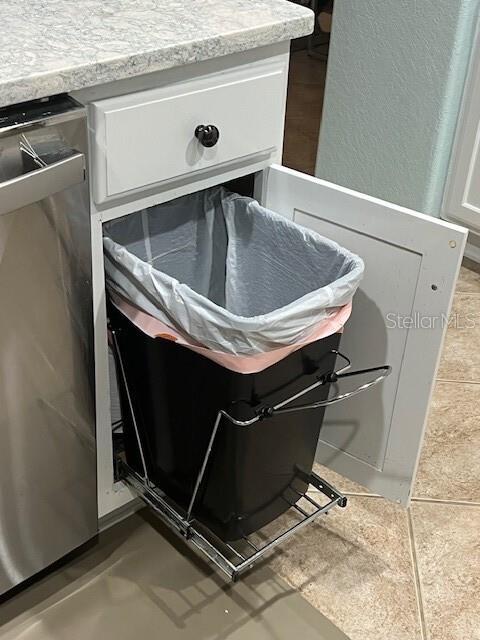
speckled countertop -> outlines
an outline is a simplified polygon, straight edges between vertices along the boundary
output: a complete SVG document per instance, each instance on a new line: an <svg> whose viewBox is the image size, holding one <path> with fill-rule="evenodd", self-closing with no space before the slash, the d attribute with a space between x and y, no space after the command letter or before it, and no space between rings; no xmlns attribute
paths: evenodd
<svg viewBox="0 0 480 640"><path fill-rule="evenodd" d="M56 94L241 51L305 35L313 28L313 15L308 9L283 0L0 0L0 106Z"/></svg>

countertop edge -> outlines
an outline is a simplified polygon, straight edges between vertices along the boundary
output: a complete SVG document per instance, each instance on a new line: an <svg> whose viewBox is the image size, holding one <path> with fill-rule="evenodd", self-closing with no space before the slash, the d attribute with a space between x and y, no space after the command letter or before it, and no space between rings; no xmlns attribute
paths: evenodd
<svg viewBox="0 0 480 640"><path fill-rule="evenodd" d="M314 13L305 8L305 15L273 24L226 34L193 42L182 42L173 46L126 56L108 61L73 67L67 70L57 71L15 79L0 84L0 107L1 107L86 88L128 78L241 52L308 35L313 31Z"/></svg>

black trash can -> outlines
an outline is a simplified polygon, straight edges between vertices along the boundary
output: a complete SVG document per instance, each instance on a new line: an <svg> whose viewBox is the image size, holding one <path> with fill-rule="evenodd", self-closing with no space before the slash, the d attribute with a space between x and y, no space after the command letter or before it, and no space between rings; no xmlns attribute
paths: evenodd
<svg viewBox="0 0 480 640"><path fill-rule="evenodd" d="M110 327L115 331L141 441L149 478L171 498L184 508L188 507L219 409L223 409L238 420L247 420L255 416L258 409L275 404L314 383L319 376L333 371L340 337L338 333L312 343L293 353L274 365L258 373L244 374L233 372L190 350L167 340L150 338L113 306L109 306ZM239 427L222 418L193 512L194 516L223 540L233 541L260 529L290 508L307 490L306 478L311 473L324 412L324 407L264 419L248 427ZM142 475L143 470L128 400L120 371L117 367L127 463ZM328 395L328 383L303 396L296 404L324 400Z"/></svg>

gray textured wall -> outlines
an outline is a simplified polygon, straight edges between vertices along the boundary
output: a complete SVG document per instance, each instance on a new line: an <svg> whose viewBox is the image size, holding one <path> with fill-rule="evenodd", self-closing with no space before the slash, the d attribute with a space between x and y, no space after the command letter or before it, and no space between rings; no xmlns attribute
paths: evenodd
<svg viewBox="0 0 480 640"><path fill-rule="evenodd" d="M339 184L430 214L439 215L447 169L480 0L336 0L323 115L317 159L316 175Z"/></svg>

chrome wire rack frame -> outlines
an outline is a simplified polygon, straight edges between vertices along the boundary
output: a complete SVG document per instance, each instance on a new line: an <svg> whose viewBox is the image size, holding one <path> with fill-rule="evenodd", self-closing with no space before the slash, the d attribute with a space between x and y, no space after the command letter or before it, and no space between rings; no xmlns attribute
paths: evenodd
<svg viewBox="0 0 480 640"><path fill-rule="evenodd" d="M310 493L298 494L299 500L296 504L289 503L292 507L278 519L286 524L267 539L269 524L254 535L246 536L235 542L225 542L220 540L204 526L194 519L188 519L185 511L180 508L153 484L145 482L144 478L124 462L118 461L122 479L146 504L150 506L166 525L178 533L216 565L221 571L234 581L278 545L285 541L322 514L327 514L329 510L336 506L345 507L348 499L328 483L313 472L309 477Z"/></svg>
<svg viewBox="0 0 480 640"><path fill-rule="evenodd" d="M219 427L223 417L238 427L247 428L258 422L282 413L310 410L331 405L345 400L358 394L383 381L391 372L391 367L387 365L349 372L352 363L345 355L335 350L328 352L344 360L345 366L339 370L318 377L316 382L273 406L264 406L258 409L253 418L246 420L238 420L222 409L218 411L204 457L195 482L194 489L187 508L183 509L172 500L150 480L124 364L115 330L110 329L112 344L122 379L138 446L143 474L130 467L117 453L115 464L121 479L172 529L180 534L207 557L232 580L236 580L240 574L249 569L270 551L318 517L336 506L345 507L348 499L331 485L313 472L309 476L298 470L298 475L322 501L314 500L311 492L299 493L290 486L284 490L298 494L298 499L293 503L284 498L291 508L277 520L287 523L272 536L266 534L265 529L271 529L270 524L258 532L233 543L222 541L205 526L194 518L194 507ZM293 402L324 384L334 383L343 378L379 372L375 378L350 391L322 401L290 406ZM253 541L253 536L261 536L260 540ZM296 518L292 523L292 514Z"/></svg>

